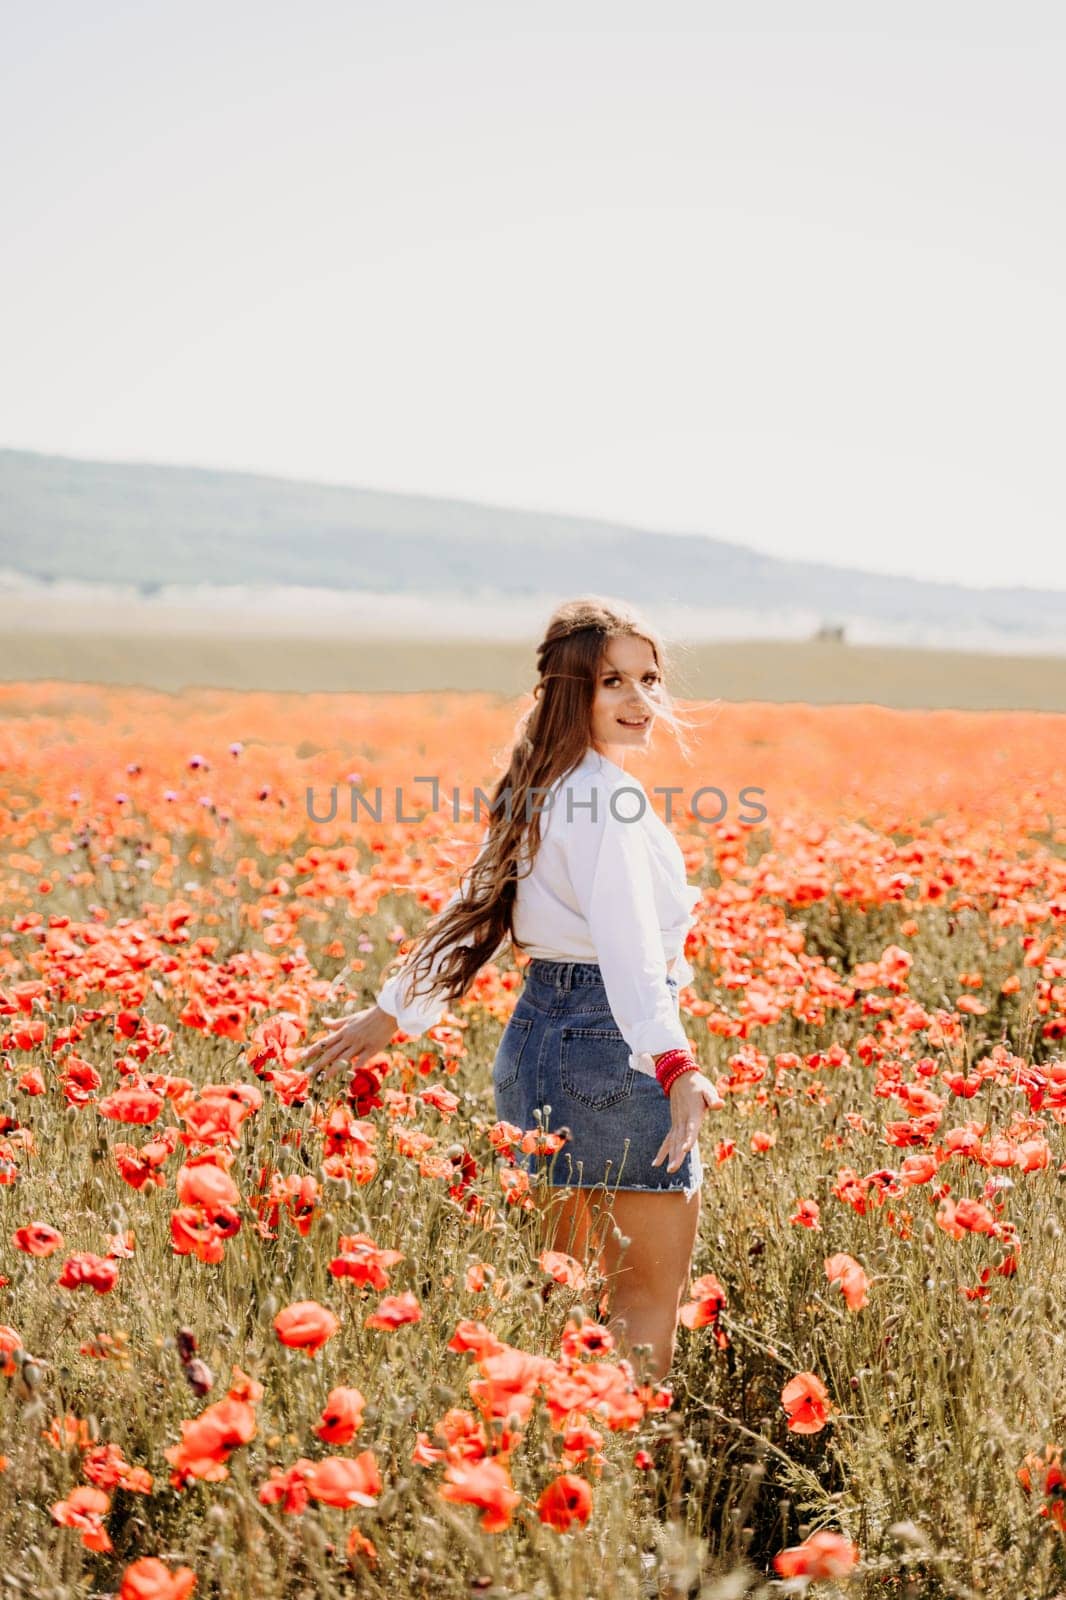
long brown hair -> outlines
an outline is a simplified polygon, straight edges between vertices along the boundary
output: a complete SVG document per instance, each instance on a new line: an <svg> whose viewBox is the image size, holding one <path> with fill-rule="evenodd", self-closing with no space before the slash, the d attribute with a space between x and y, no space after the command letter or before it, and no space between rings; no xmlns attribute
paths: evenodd
<svg viewBox="0 0 1066 1600"><path fill-rule="evenodd" d="M454 1005L508 936L521 949L512 926L519 864L530 870L541 840L539 814L545 790L579 764L590 746L593 700L608 641L630 635L644 639L652 648L662 680L659 699L650 698L641 684L637 692L652 716L667 721L686 759L689 754L684 733L690 722L676 706L666 687L666 652L660 638L633 607L621 602L594 596L563 602L553 613L536 654L539 679L533 690L533 703L518 724L507 767L491 792L489 830L458 899L431 919L416 940L406 961L414 990L429 979L435 957L451 945L433 979L433 993L443 1002Z"/></svg>

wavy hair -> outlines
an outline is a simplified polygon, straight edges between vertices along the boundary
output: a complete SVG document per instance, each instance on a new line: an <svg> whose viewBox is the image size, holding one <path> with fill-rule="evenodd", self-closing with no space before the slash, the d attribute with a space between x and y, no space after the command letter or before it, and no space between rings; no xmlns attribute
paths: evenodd
<svg viewBox="0 0 1066 1600"><path fill-rule="evenodd" d="M634 608L623 602L592 596L563 602L552 614L537 652L538 681L533 690L533 703L520 720L506 767L491 793L489 829L478 856L453 902L435 915L417 937L402 965L410 975L412 992L419 993L421 983L432 978L432 991L450 1005L461 999L485 963L493 958L507 937L521 950L513 926L517 880L531 870L541 839L540 806L535 800L581 761L590 746L593 701L607 646L614 637L637 636L651 645L661 677L658 696L650 696L641 683L636 688L651 718L663 720L670 728L682 754L689 760L686 732L693 724L676 706L666 687L667 659L662 640Z"/></svg>

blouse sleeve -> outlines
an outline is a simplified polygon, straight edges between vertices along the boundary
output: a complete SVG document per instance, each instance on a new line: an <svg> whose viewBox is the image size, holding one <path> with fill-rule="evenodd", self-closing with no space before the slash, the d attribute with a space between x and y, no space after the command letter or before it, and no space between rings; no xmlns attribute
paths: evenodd
<svg viewBox="0 0 1066 1600"><path fill-rule="evenodd" d="M654 893L653 867L645 830L639 821L616 816L610 805L610 793L595 787L573 805L573 819L568 818L560 829L569 874L578 904L588 924L611 1010L618 1027L634 1055L659 1053L675 1047L690 1048L666 979L666 963Z"/></svg>
<svg viewBox="0 0 1066 1600"><path fill-rule="evenodd" d="M432 961L428 975L422 979L418 989L414 991L410 960L396 971L384 984L376 997L376 1003L386 1013L396 1017L398 1027L409 1037L416 1037L439 1022L450 1002L436 989L435 980L445 958L456 945L453 941L437 951ZM460 899L463 887L461 883L437 915L441 916ZM503 939L493 955L492 960L505 948L507 940ZM482 844L482 850L489 834L487 829Z"/></svg>

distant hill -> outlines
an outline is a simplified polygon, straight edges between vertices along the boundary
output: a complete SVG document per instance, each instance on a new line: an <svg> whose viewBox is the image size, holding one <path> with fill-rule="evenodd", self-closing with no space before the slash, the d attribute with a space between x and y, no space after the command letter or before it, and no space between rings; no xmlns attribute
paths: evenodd
<svg viewBox="0 0 1066 1600"><path fill-rule="evenodd" d="M947 630L983 626L1007 635L1066 635L1066 593L1019 587L982 590L770 557L719 539L644 530L604 521L194 467L97 462L0 448L0 567L46 582L63 579L135 584L147 593L170 584L266 584L427 595L485 588L507 595L602 592L649 603L683 599L688 605L740 609L806 608L827 619L859 617Z"/></svg>

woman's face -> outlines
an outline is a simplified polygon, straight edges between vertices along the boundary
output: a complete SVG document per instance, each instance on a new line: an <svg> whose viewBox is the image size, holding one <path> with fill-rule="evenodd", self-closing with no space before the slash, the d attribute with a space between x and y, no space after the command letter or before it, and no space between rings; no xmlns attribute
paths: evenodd
<svg viewBox="0 0 1066 1600"><path fill-rule="evenodd" d="M652 704L659 701L661 694L661 678L654 651L647 640L630 634L610 639L597 678L591 717L591 745L602 754L607 746L644 749L648 745L653 719L652 712L637 690L639 684Z"/></svg>

